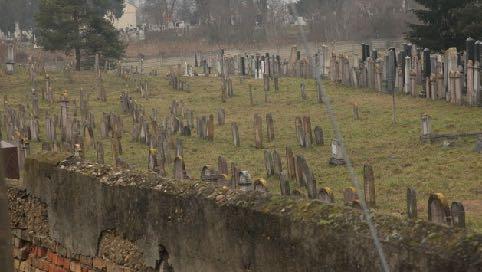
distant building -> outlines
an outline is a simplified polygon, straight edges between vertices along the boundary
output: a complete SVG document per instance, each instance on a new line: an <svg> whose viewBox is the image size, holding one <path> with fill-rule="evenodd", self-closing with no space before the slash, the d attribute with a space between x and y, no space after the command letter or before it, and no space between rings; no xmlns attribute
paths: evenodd
<svg viewBox="0 0 482 272"><path fill-rule="evenodd" d="M113 19L113 24L116 29L120 29L133 28L137 27L137 13L138 7L133 4L129 3L125 3L124 11L122 16L118 19Z"/></svg>

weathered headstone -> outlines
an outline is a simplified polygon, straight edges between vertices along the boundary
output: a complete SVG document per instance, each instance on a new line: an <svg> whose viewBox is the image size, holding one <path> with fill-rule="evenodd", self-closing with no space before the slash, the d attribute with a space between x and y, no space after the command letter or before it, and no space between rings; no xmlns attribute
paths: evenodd
<svg viewBox="0 0 482 272"><path fill-rule="evenodd" d="M225 124L225 110L223 109L219 109L217 113L217 117L218 125L221 126Z"/></svg>
<svg viewBox="0 0 482 272"><path fill-rule="evenodd" d="M442 224L450 224L450 209L448 205L447 201L443 194L439 193L435 193L431 194L428 200L428 220L435 223Z"/></svg>
<svg viewBox="0 0 482 272"><path fill-rule="evenodd" d="M255 142L255 146L258 150L259 149L263 148L263 144L262 142L263 138L262 127L262 120L260 115L255 113L254 118Z"/></svg>
<svg viewBox="0 0 482 272"><path fill-rule="evenodd" d="M407 215L409 219L416 219L417 217L417 197L416 190L413 188L407 188Z"/></svg>
<svg viewBox="0 0 482 272"><path fill-rule="evenodd" d="M280 175L280 191L281 195L283 195L287 196L291 194L290 186L288 176L286 171L282 171Z"/></svg>
<svg viewBox="0 0 482 272"><path fill-rule="evenodd" d="M228 172L228 164L226 160L223 156L219 156L218 159L218 172L221 174L226 175L230 174Z"/></svg>
<svg viewBox="0 0 482 272"><path fill-rule="evenodd" d="M353 119L356 120L360 120L359 112L359 108L357 103L353 103L352 106Z"/></svg>
<svg viewBox="0 0 482 272"><path fill-rule="evenodd" d="M272 163L274 176L275 175L279 177L280 176L282 171L283 171L282 167L282 163L281 158L279 154L275 149L272 154Z"/></svg>
<svg viewBox="0 0 482 272"><path fill-rule="evenodd" d="M322 128L318 126L316 126L314 130L314 140L316 145L324 145L324 137Z"/></svg>
<svg viewBox="0 0 482 272"><path fill-rule="evenodd" d="M103 143L99 141L99 142L96 143L96 159L97 163L102 164L104 164L104 152Z"/></svg>
<svg viewBox="0 0 482 272"><path fill-rule="evenodd" d="M237 123L233 122L231 125L232 136L233 140L233 144L235 147L239 147L240 146L240 142L239 135L238 127Z"/></svg>
<svg viewBox="0 0 482 272"><path fill-rule="evenodd" d="M208 141L213 141L214 139L214 118L213 114L210 114L207 123L207 137Z"/></svg>
<svg viewBox="0 0 482 272"><path fill-rule="evenodd" d="M452 202L451 207L451 213L453 226L456 227L465 228L465 212L463 204L459 202Z"/></svg>
<svg viewBox="0 0 482 272"><path fill-rule="evenodd" d="M365 164L364 167L363 171L364 183L364 191L366 204L370 207L374 207L376 203L375 200L376 200L375 193L375 179L372 166L370 165Z"/></svg>
<svg viewBox="0 0 482 272"><path fill-rule="evenodd" d="M318 193L318 197L322 202L327 203L333 203L335 202L334 197L334 195L331 189L327 187L324 187L320 189Z"/></svg>
<svg viewBox="0 0 482 272"><path fill-rule="evenodd" d="M303 81L300 85L300 91L302 100L306 100L307 98L305 87L305 85Z"/></svg>
<svg viewBox="0 0 482 272"><path fill-rule="evenodd" d="M271 113L267 113L269 114L266 114L266 118L267 136L267 142L271 142L274 140L275 136L274 127L274 123L273 118Z"/></svg>
<svg viewBox="0 0 482 272"><path fill-rule="evenodd" d="M274 173L274 168L273 161L272 152L268 150L265 150L264 153L264 159L265 169L267 177L269 177L273 175Z"/></svg>
<svg viewBox="0 0 482 272"><path fill-rule="evenodd" d="M353 206L356 200L357 202L359 198L355 188L351 187L350 187L343 189L343 193L344 201L345 205L352 206Z"/></svg>
<svg viewBox="0 0 482 272"><path fill-rule="evenodd" d="M329 161L330 164L333 165L342 165L346 164L346 162L344 158L344 153L343 155L342 147L340 143L337 139L333 139L332 142L331 147L332 155Z"/></svg>
<svg viewBox="0 0 482 272"><path fill-rule="evenodd" d="M310 198L316 198L317 193L316 188L316 182L310 169L306 161L303 156L296 156L296 173L297 179L300 185L300 186L304 186L307 190L308 196Z"/></svg>
<svg viewBox="0 0 482 272"><path fill-rule="evenodd" d="M262 178L257 178L253 183L253 190L257 192L261 192L266 193L268 192L267 183L267 181Z"/></svg>
<svg viewBox="0 0 482 272"><path fill-rule="evenodd" d="M296 177L296 171L295 158L293 153L290 147L287 146L286 149L287 170L288 177L291 179L297 178Z"/></svg>

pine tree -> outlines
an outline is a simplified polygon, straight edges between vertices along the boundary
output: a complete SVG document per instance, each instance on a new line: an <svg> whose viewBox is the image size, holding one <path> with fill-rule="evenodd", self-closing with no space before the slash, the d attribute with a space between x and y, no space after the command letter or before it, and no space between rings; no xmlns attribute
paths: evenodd
<svg viewBox="0 0 482 272"><path fill-rule="evenodd" d="M76 70L80 70L81 55L82 51L88 54L100 53L105 57L119 58L123 53L125 45L119 40L119 34L114 28L108 18L119 18L122 14L124 5L122 0L40 0L39 11L35 17L37 24L37 32L38 42L46 50L54 51L61 50L67 54L74 50L76 58Z"/></svg>
<svg viewBox="0 0 482 272"><path fill-rule="evenodd" d="M419 20L421 24L410 24L410 30L407 34L407 38L413 43L419 46L433 50L438 51L444 50L451 47L463 48L466 35L460 28L459 22L463 19L458 12L460 10L470 4L477 2L480 4L480 0L414 0L424 8L418 9L413 11Z"/></svg>

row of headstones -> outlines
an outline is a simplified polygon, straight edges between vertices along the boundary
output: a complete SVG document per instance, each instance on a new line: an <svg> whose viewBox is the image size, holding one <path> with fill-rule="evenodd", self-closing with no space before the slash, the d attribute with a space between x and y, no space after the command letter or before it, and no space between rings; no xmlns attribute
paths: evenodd
<svg viewBox="0 0 482 272"><path fill-rule="evenodd" d="M169 73L168 76L169 86L174 89L180 91L188 91L190 90L190 86L188 82L187 81L182 79L181 77L174 73Z"/></svg>
<svg viewBox="0 0 482 272"><path fill-rule="evenodd" d="M421 50L410 44L406 44L397 54L395 48L389 48L384 57L374 50L371 56L365 46L362 46L362 58L361 62L356 54L350 57L345 55L332 55L330 63L330 80L338 82L349 86L367 88L391 92L397 89L413 96L419 96L416 86L421 83L424 91L422 95L429 99L444 99L449 102L461 105L466 104L470 106L480 105L481 93L480 63L482 46L480 42L476 42L472 39L467 39L467 50L463 53L457 53L457 48L450 48L443 54L430 54L429 49Z"/></svg>

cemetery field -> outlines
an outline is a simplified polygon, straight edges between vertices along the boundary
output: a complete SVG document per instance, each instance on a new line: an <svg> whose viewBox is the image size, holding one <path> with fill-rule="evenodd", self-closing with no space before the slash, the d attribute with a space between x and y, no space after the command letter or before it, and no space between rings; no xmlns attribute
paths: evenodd
<svg viewBox="0 0 482 272"><path fill-rule="evenodd" d="M148 146L131 141L132 116L121 112L119 96L124 89L144 107L148 116L154 108L158 109L161 119L168 114L172 100L183 101L186 108L193 110L196 117L212 114L217 121L217 111L222 108L226 111L226 124L220 127L215 120L214 138L212 142L200 139L194 130L191 137L181 136L187 172L192 178L199 179L202 166L211 163L216 169L218 156L223 155L228 162L236 162L239 168L249 171L253 177L266 178L264 163L264 149L276 150L280 153L284 169L286 169L285 147L291 147L295 155L303 155L317 180L317 188L329 187L333 190L336 202L342 205L343 189L352 185L345 166L330 166L332 129L323 105L317 103L314 80L306 80L306 100L302 99L300 93L301 78L280 78L280 91L275 93L272 82L266 103L262 80L246 79L240 83L239 77L233 77L234 97L227 98L225 104L221 100L221 79L201 77L184 78L190 84L190 91L178 91L169 87L165 69L162 76L143 76L149 83L150 99L143 99L136 90L135 81L122 79L113 74L104 74L104 86L107 92L107 103L97 101L96 77L94 72L73 72L69 77L60 72L51 74L53 88L57 102L63 90L68 90L69 99L79 101L79 92L82 88L90 93L89 108L95 115L96 127L94 131L94 139L103 141L106 163L112 164L110 139L100 139L99 123L103 112L113 112L123 117L124 133L121 141L124 153L120 156L134 168L148 171ZM448 146L441 142L425 144L420 142L421 116L426 113L432 117L432 126L434 133L461 133L482 131L482 109L457 106L439 100L435 101L401 95L396 97L397 113L397 125L392 125L392 97L386 94L365 90L347 88L325 81L324 86L330 98L351 159L361 182L363 182L363 164L370 164L374 169L376 189L376 210L406 217L406 189L411 186L417 190L419 218L427 219L427 201L430 193L439 192L444 194L450 203L457 200L465 205L467 228L482 232L482 155L473 151L476 141L475 137L459 138ZM30 83L27 72L20 72L12 76L0 75L0 90L2 101L0 111L4 111L3 100L6 95L10 104L30 103ZM312 129L319 125L324 131L324 145L305 148L299 146L296 138L295 121L296 116L310 116ZM40 136L45 139L45 111L61 115L59 102L49 107L47 102L40 100ZM257 112L263 119L263 149L256 149L253 117ZM272 113L274 121L275 141L267 142L266 113ZM240 147L234 147L231 132L231 122L237 122L239 127ZM279 192L279 184L277 178L268 178L269 191ZM360 120L353 120L352 103L358 104ZM86 150L86 158L95 162L95 149ZM44 76L37 76L37 89L45 88ZM250 106L249 85L253 86L254 105ZM172 176L173 163L166 164L167 176ZM41 150L40 143L31 143L33 153ZM290 185L296 189L297 185L293 180Z"/></svg>

